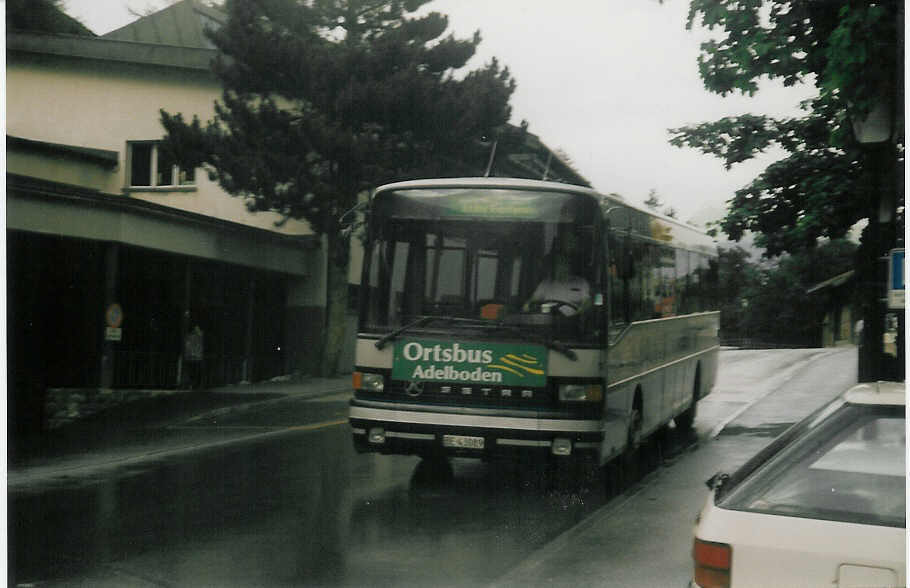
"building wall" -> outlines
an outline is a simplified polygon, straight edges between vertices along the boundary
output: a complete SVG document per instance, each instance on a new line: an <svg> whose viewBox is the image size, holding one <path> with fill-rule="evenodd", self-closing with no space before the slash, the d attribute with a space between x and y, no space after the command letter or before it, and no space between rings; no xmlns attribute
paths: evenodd
<svg viewBox="0 0 910 588"><path fill-rule="evenodd" d="M7 159L10 172L97 189L108 194L119 194L284 234L303 235L313 233L304 221L290 221L279 227L280 215L266 212L249 213L242 199L227 195L200 170L196 174L196 186L191 191L127 189L127 141L159 140L164 135L159 110L183 114L188 121L196 114L204 121L213 117L213 103L220 95L220 89L210 72L197 70L13 52L8 52L6 134L24 139L114 151L118 153L119 166L105 173L59 161L50 167L44 159L15 152Z"/></svg>

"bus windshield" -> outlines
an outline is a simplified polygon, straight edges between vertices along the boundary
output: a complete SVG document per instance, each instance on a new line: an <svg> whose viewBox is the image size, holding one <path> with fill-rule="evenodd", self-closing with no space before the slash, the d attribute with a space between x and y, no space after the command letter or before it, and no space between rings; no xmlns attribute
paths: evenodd
<svg viewBox="0 0 910 588"><path fill-rule="evenodd" d="M562 199L562 213L552 220L539 218L524 209L525 219L514 218L516 207L480 218L474 216L425 214L416 206L377 207L363 282L363 327L385 333L417 321L428 328L483 328L489 326L517 327L566 340L586 340L594 336L596 329L592 310L599 291L593 215L567 213L570 194ZM528 202L539 196L530 192Z"/></svg>

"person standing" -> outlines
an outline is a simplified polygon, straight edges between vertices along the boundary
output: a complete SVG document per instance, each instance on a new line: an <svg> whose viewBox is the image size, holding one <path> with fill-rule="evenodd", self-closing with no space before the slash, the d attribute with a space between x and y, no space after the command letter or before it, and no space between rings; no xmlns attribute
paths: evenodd
<svg viewBox="0 0 910 588"><path fill-rule="evenodd" d="M203 381L204 338L204 334L200 326L197 325L187 334L184 345L184 361L186 366L189 379L189 385L191 389L201 389Z"/></svg>

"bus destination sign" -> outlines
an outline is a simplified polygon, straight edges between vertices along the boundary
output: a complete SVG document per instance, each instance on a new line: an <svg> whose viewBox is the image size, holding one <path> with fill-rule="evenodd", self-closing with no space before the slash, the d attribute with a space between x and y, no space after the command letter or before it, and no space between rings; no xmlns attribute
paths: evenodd
<svg viewBox="0 0 910 588"><path fill-rule="evenodd" d="M395 347L392 378L399 380L430 381L534 387L544 387L546 383L547 349L539 345L474 342L465 343L422 339L418 340L398 340Z"/></svg>

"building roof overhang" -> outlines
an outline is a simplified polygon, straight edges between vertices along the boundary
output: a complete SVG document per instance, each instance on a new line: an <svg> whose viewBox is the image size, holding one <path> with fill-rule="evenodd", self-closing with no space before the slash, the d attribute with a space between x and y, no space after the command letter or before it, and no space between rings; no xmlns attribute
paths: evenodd
<svg viewBox="0 0 910 588"><path fill-rule="evenodd" d="M854 270L850 270L815 285L807 290L808 295L814 293L824 290L839 287L849 282L854 276Z"/></svg>
<svg viewBox="0 0 910 588"><path fill-rule="evenodd" d="M104 61L180 68L194 70L211 71L211 63L217 52L213 49L194 47L185 47L71 35L40 33L8 32L6 38L7 57L19 54L49 55L64 58L77 58Z"/></svg>
<svg viewBox="0 0 910 588"><path fill-rule="evenodd" d="M28 151L74 158L90 162L106 168L115 168L118 164L119 155L117 151L92 148L70 145L34 140L8 135L6 141L7 149L16 148Z"/></svg>
<svg viewBox="0 0 910 588"><path fill-rule="evenodd" d="M288 235L120 195L106 194L97 190L7 173L7 230L13 230L91 240L113 242L188 256L216 260L294 275L306 275L313 270L307 263L304 252L321 248L321 238L316 235Z"/></svg>
<svg viewBox="0 0 910 588"><path fill-rule="evenodd" d="M131 210L154 216L161 216L213 226L225 230L255 233L262 237L279 241L295 242L304 245L308 248L319 248L321 239L314 235L288 235L196 213L125 196L104 193L93 189L8 173L6 177L8 193L16 190L26 192L37 197L54 198L62 198L72 201L81 201L90 206Z"/></svg>

